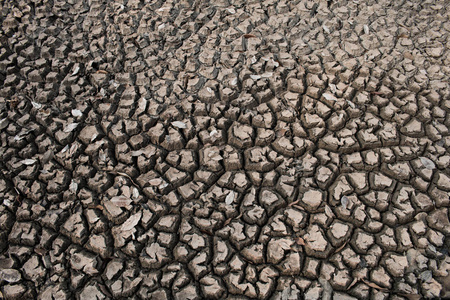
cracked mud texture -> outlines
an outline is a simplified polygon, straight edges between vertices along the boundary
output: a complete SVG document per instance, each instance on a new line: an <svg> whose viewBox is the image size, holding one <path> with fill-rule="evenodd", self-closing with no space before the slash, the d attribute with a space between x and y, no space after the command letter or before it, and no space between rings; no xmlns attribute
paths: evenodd
<svg viewBox="0 0 450 300"><path fill-rule="evenodd" d="M450 297L450 199L450 84L450 7L446 1L232 1L80 1L19 1L1 2L0 61L0 292L5 299L412 299Z"/></svg>

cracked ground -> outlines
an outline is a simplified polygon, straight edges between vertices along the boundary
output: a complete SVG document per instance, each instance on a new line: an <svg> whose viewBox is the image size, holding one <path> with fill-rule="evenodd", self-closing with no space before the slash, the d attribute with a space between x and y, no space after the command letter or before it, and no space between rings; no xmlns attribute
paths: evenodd
<svg viewBox="0 0 450 300"><path fill-rule="evenodd" d="M290 1L282 0L153 1L1 0L0 64L0 299L25 299L403 299L450 298L450 166L450 40L450 7L447 1Z"/></svg>

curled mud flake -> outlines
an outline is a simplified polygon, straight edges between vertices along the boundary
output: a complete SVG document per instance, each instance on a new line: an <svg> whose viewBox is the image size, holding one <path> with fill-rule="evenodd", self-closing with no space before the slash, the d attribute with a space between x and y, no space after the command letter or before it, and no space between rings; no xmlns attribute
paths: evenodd
<svg viewBox="0 0 450 300"><path fill-rule="evenodd" d="M72 180L70 185L69 186L69 191L73 193L76 193L78 189L78 183Z"/></svg>
<svg viewBox="0 0 450 300"><path fill-rule="evenodd" d="M327 100L332 101L337 101L337 98L336 100L335 96L332 95L327 93L325 93L321 95Z"/></svg>
<svg viewBox="0 0 450 300"><path fill-rule="evenodd" d="M436 166L433 161L425 157L419 157L420 160L426 169L430 170L434 170L436 167Z"/></svg>
<svg viewBox="0 0 450 300"><path fill-rule="evenodd" d="M227 11L231 14L235 14L236 12L237 11L233 8L227 8Z"/></svg>
<svg viewBox="0 0 450 300"><path fill-rule="evenodd" d="M423 272L419 275L419 279L423 282L429 282L432 278L432 271L428 270L427 270Z"/></svg>
<svg viewBox="0 0 450 300"><path fill-rule="evenodd" d="M171 123L172 125L172 126L182 129L187 128L187 127L186 123L179 121L175 121Z"/></svg>
<svg viewBox="0 0 450 300"><path fill-rule="evenodd" d="M42 104L32 101L31 102L32 106L36 109L38 109L42 108Z"/></svg>
<svg viewBox="0 0 450 300"><path fill-rule="evenodd" d="M110 202L116 206L118 207L122 207L129 208L131 205L133 201L133 200L125 196L116 196L112 198L111 198Z"/></svg>
<svg viewBox="0 0 450 300"><path fill-rule="evenodd" d="M350 100L346 100L347 104L353 109L357 108L356 107L356 105L352 102Z"/></svg>
<svg viewBox="0 0 450 300"><path fill-rule="evenodd" d="M344 195L344 196L341 197L341 204L343 208L347 209L347 207L349 203L349 201L348 197Z"/></svg>
<svg viewBox="0 0 450 300"><path fill-rule="evenodd" d="M32 165L36 163L37 161L34 159L25 159L19 162L23 163L21 164L28 165Z"/></svg>
<svg viewBox="0 0 450 300"><path fill-rule="evenodd" d="M332 93L336 93L337 89L336 85L331 83L330 82L329 86Z"/></svg>
<svg viewBox="0 0 450 300"><path fill-rule="evenodd" d="M80 117L84 114L81 112L81 110L76 109L72 109L71 112L72 116L75 117Z"/></svg>
<svg viewBox="0 0 450 300"><path fill-rule="evenodd" d="M73 156L77 150L78 148L78 144L73 144L69 149L69 150L66 155L66 158L69 158Z"/></svg>
<svg viewBox="0 0 450 300"><path fill-rule="evenodd" d="M92 142L97 138L98 134L96 133L94 133L91 138L90 141L91 142Z"/></svg>
<svg viewBox="0 0 450 300"><path fill-rule="evenodd" d="M223 160L223 158L220 154L219 152L215 151L210 151L210 153L208 155L209 158L214 161L219 161Z"/></svg>
<svg viewBox="0 0 450 300"><path fill-rule="evenodd" d="M366 35L370 33L370 31L368 25L365 25L363 26L364 32Z"/></svg>
<svg viewBox="0 0 450 300"><path fill-rule="evenodd" d="M163 6L165 7L162 7L156 10L158 12L163 12L167 10L170 10L171 8L167 6Z"/></svg>
<svg viewBox="0 0 450 300"><path fill-rule="evenodd" d="M131 191L129 186L122 186L121 191L122 191L122 195L128 198L131 198ZM123 182L123 180L121 180L121 185Z"/></svg>
<svg viewBox="0 0 450 300"><path fill-rule="evenodd" d="M165 188L169 185L167 182L164 182L162 183L157 187L161 190Z"/></svg>
<svg viewBox="0 0 450 300"><path fill-rule="evenodd" d="M104 162L106 162L106 158L107 158L105 151L101 150L99 152L99 161Z"/></svg>
<svg viewBox="0 0 450 300"><path fill-rule="evenodd" d="M235 196L235 195L234 191L230 191L226 197L225 199L225 203L228 205L230 205L234 202Z"/></svg>
<svg viewBox="0 0 450 300"><path fill-rule="evenodd" d="M160 178L157 178L149 180L149 184L152 186L157 186L163 183L163 180Z"/></svg>
<svg viewBox="0 0 450 300"><path fill-rule="evenodd" d="M134 150L136 151L132 151L131 154L134 158L135 157L139 156L145 152L142 150Z"/></svg>
<svg viewBox="0 0 450 300"><path fill-rule="evenodd" d="M74 70L72 74L71 73L72 76L77 75L80 70L80 69L79 65L77 65Z"/></svg>
<svg viewBox="0 0 450 300"><path fill-rule="evenodd" d="M333 218L335 217L335 215L332 210L328 205L325 205L325 213L328 217Z"/></svg>
<svg viewBox="0 0 450 300"><path fill-rule="evenodd" d="M5 128L9 125L9 122L7 118L3 118L5 119L1 119L0 122L0 130L1 130Z"/></svg>
<svg viewBox="0 0 450 300"><path fill-rule="evenodd" d="M133 198L136 199L140 196L139 190L135 187L134 186L132 190Z"/></svg>
<svg viewBox="0 0 450 300"><path fill-rule="evenodd" d="M79 123L71 123L69 124L65 127L63 131L66 133L70 133L71 132L75 129L77 128L78 124Z"/></svg>
<svg viewBox="0 0 450 300"><path fill-rule="evenodd" d="M148 100L144 98L140 98L140 100L138 102L138 109L143 111L144 110L146 109L148 101L146 101Z"/></svg>
<svg viewBox="0 0 450 300"><path fill-rule="evenodd" d="M430 245L429 243L428 248L433 254L437 254L437 250L435 246L431 244Z"/></svg>

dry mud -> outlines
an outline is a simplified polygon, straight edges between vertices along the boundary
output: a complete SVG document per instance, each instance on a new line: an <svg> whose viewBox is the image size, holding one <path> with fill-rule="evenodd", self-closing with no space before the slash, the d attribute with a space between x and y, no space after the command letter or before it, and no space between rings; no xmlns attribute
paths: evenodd
<svg viewBox="0 0 450 300"><path fill-rule="evenodd" d="M387 299L406 300L450 296L449 148L450 102L450 9L448 1L225 1L80 1L20 1L1 1L0 98L0 286L2 297L9 299Z"/></svg>

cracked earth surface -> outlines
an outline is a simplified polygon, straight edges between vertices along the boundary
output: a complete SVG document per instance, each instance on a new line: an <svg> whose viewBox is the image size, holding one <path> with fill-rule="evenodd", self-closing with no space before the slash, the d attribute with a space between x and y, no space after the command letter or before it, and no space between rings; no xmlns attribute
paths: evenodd
<svg viewBox="0 0 450 300"><path fill-rule="evenodd" d="M253 1L231 0L207 1L78 1L17 1L1 2L0 95L0 295L7 299L412 299L450 297L450 199L450 112L450 8L447 1Z"/></svg>

